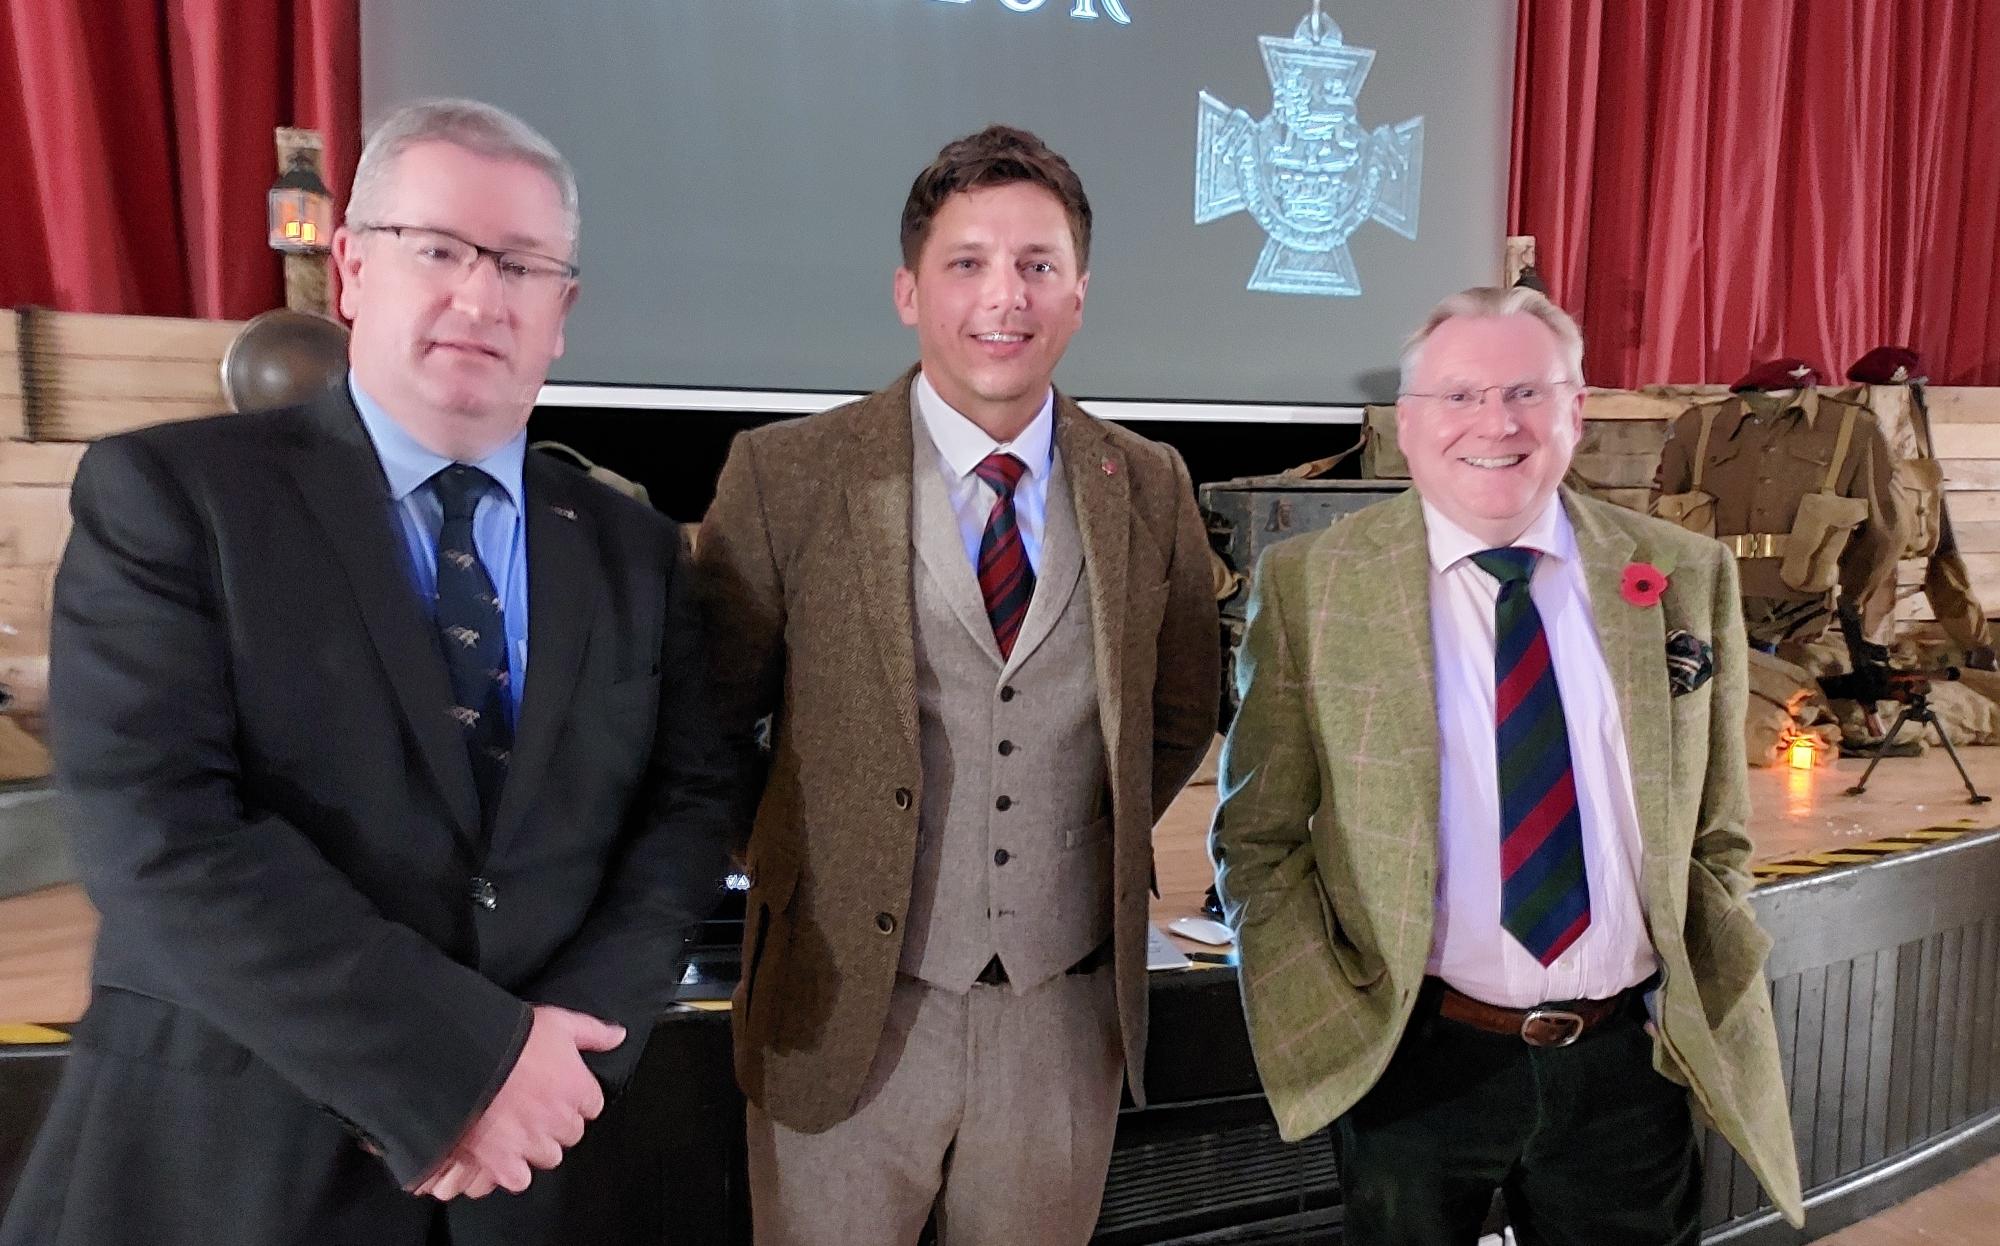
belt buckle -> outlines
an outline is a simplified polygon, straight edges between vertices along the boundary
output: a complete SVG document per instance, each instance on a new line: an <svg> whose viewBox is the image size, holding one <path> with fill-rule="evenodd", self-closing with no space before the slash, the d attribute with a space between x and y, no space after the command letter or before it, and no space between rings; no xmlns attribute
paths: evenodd
<svg viewBox="0 0 2000 1246"><path fill-rule="evenodd" d="M1560 1009L1538 1007L1528 1011L1522 1022L1519 1033L1522 1040L1532 1046L1543 1048L1560 1048L1569 1046L1577 1040L1585 1026L1584 1018L1576 1012ZM1551 1036L1538 1032L1538 1023L1554 1023L1564 1027L1561 1033Z"/></svg>

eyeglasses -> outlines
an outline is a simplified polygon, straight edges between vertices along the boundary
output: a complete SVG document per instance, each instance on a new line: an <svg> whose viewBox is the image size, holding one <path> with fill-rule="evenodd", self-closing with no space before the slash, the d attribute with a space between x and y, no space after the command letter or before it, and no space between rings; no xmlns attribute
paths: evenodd
<svg viewBox="0 0 2000 1246"><path fill-rule="evenodd" d="M396 240L401 254L416 271L441 282L462 280L469 276L481 259L491 259L504 289L517 290L525 294L552 294L581 274L576 265L534 252L484 247L446 230L391 224L365 224L354 227L358 232L391 234Z"/></svg>
<svg viewBox="0 0 2000 1246"><path fill-rule="evenodd" d="M1399 397L1425 399L1451 413L1469 414L1482 406L1488 393L1499 390L1502 405L1516 412L1534 410L1546 406L1558 396L1559 390L1570 382L1524 382L1514 384L1477 387L1457 387L1444 391L1428 393L1406 392Z"/></svg>

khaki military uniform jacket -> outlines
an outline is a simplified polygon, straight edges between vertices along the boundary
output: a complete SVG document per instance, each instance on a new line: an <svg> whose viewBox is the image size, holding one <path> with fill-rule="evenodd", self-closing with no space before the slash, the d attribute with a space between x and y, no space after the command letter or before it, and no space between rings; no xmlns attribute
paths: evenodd
<svg viewBox="0 0 2000 1246"><path fill-rule="evenodd" d="M716 666L713 684L721 724L744 747L762 716L772 715L770 767L746 850L752 881L734 1023L736 1070L743 1091L776 1121L806 1132L824 1131L852 1114L882 1035L911 907L923 794L912 595L912 370L885 390L822 415L745 432L734 443L697 548ZM1219 641L1206 534L1184 465L1172 450L1090 416L1058 392L1054 434L1067 489L1082 550L1091 634L1111 829L1111 914L1116 1002L1130 1090L1141 1103L1148 1000L1145 958L1152 825L1203 758L1217 727Z"/></svg>
<svg viewBox="0 0 2000 1246"><path fill-rule="evenodd" d="M1748 393L1689 408L1674 421L1651 496L1656 512L1661 499L1697 488L1715 497L1713 536L1738 547L1743 597L1802 602L1825 597L1825 592L1801 591L1779 575L1785 558L1766 552L1775 541L1758 546L1759 539L1789 537L1806 496L1826 490L1865 503L1866 514L1847 536L1837 564L1840 599L1859 603L1894 581L1902 540L1891 456L1873 415L1858 403L1811 388L1787 395ZM1842 427L1849 412L1856 416L1842 448ZM1708 423L1705 456L1700 451L1704 421Z"/></svg>
<svg viewBox="0 0 2000 1246"><path fill-rule="evenodd" d="M1432 943L1439 854L1440 767L1426 529L1414 489L1317 532L1272 546L1259 565L1236 671L1242 701L1225 746L1213 843L1223 898L1240 937L1242 990L1256 1063L1283 1137L1301 1140L1345 1112L1380 1079L1412 1014ZM1646 930L1661 967L1654 1063L1663 1075L1689 1086L1695 1110L1732 1144L1794 1225L1802 1220L1800 1184L1764 964L1771 942L1749 909L1748 775L1744 753L1746 654L1733 559L1712 539L1564 490L1605 658L1622 710L1642 844L1639 884ZM1685 630L1712 645L1713 677L1689 693L1671 696L1665 645L1671 631ZM1631 605L1619 591L1624 567L1641 560L1668 571L1668 588L1656 606Z"/></svg>

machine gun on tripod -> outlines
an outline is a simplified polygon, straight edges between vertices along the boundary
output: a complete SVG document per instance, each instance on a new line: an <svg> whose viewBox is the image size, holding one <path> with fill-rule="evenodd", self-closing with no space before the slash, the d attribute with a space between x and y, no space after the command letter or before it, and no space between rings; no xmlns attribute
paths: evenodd
<svg viewBox="0 0 2000 1246"><path fill-rule="evenodd" d="M1868 765L1858 782L1846 790L1849 796L1864 793L1871 775L1907 721L1931 725L1954 764L1970 796L1969 803L1977 805L1992 800L1976 789L1948 733L1928 701L1934 683L1960 680L1959 668L1947 666L1934 670L1900 671L1889 664L1887 650L1862 638L1858 613L1844 601L1838 609L1840 627L1847 640L1854 669L1848 674L1819 677L1820 688L1828 698L1853 700L1861 704L1870 731L1879 731L1880 723L1873 710L1878 701L1894 700L1902 707L1892 727L1880 736Z"/></svg>

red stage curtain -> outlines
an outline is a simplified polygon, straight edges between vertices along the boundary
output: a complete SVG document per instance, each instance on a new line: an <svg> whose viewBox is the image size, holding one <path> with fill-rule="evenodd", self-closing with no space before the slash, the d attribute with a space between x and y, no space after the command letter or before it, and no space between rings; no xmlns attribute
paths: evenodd
<svg viewBox="0 0 2000 1246"><path fill-rule="evenodd" d="M0 163L0 306L33 304L69 310L240 318L283 304L280 258L265 247L267 189L278 174L272 129L282 124L317 129L326 137L329 188L343 197L359 149L359 0L0 0L0 106L0 137L7 153Z"/></svg>
<svg viewBox="0 0 2000 1246"><path fill-rule="evenodd" d="M1541 269L1556 300L1579 318L1587 338L1586 371L1593 383L1732 382L1752 360L1798 355L1837 378L1865 349L1887 343L1919 349L1935 383L2000 385L2000 5L1990 0L1519 0L1509 232L1536 235Z"/></svg>

